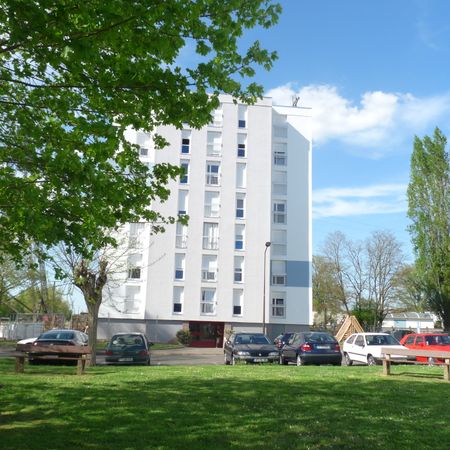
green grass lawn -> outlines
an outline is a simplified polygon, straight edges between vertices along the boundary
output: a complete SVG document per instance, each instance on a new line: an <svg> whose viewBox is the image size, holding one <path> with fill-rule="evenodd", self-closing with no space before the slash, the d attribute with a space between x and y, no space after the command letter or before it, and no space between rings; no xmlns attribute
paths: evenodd
<svg viewBox="0 0 450 450"><path fill-rule="evenodd" d="M0 365L0 443L1 449L151 449L335 449L448 449L450 441L450 384L443 381L441 368L424 366L394 366L392 377L382 377L382 367L358 367L232 366L166 367L162 366L140 367L91 367L84 376L76 376L74 367L42 366L27 366L24 374L14 374L14 359L1 358Z"/></svg>

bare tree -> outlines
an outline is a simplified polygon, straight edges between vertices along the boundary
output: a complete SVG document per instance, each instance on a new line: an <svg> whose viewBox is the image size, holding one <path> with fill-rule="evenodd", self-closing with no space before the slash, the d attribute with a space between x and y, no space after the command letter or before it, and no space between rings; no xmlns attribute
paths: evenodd
<svg viewBox="0 0 450 450"><path fill-rule="evenodd" d="M400 244L392 233L385 231L376 231L366 240L366 246L368 265L368 296L370 304L373 305L374 313L374 321L373 325L375 329L381 326L381 324L393 303L395 298L395 277L402 265L402 260L403 256Z"/></svg>
<svg viewBox="0 0 450 450"><path fill-rule="evenodd" d="M337 230L336 232L329 234L325 242L323 249L324 256L329 260L333 267L338 288L336 292L337 297L345 309L348 315L350 313L350 309L349 298L346 287L346 274L348 270L348 265L345 256L345 249L347 245L347 240L344 234Z"/></svg>
<svg viewBox="0 0 450 450"><path fill-rule="evenodd" d="M85 258L79 253L74 250L61 246L56 250L53 258L56 273L59 278L68 280L82 292L86 306L88 310L88 327L89 343L92 355L91 360L91 365L96 365L97 341L97 331L99 311L104 297L104 289L108 283L118 282L120 276L124 282L124 273L126 273L126 260L128 251L128 247L122 243L117 246L106 246L102 249L91 253L93 257L89 259Z"/></svg>

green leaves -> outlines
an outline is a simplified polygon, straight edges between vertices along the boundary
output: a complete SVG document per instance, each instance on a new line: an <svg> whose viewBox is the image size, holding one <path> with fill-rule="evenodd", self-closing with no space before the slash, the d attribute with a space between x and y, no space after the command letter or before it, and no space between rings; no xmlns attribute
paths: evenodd
<svg viewBox="0 0 450 450"><path fill-rule="evenodd" d="M442 317L445 329L450 330L450 164L448 152L446 149L447 139L437 127L432 138L425 136L422 140L416 137L414 144L414 150L411 157L411 167L410 182L408 188L408 216L413 221L409 229L411 234L416 256L416 264L417 272L426 291L428 302L432 310Z"/></svg>
<svg viewBox="0 0 450 450"><path fill-rule="evenodd" d="M153 132L157 126L167 124L180 127L185 121L198 128L209 122L212 110L217 107L219 92L229 93L242 101L253 102L262 94L262 87L253 83L244 88L238 78L254 76L257 65L269 69L277 56L254 43L242 56L238 51L240 38L246 29L256 26L268 27L276 22L281 8L269 0L193 0L188 2L177 0L94 0L86 2L71 0L37 0L32 2L1 0L0 25L0 250L21 259L31 239L49 247L61 241L83 253L87 241L95 250L105 243L105 229L140 220L171 222L175 218L164 218L148 208L149 201L168 198L167 182L181 174L180 169L165 164L153 169L150 185L147 171L140 161L136 147L126 142L124 133L128 127ZM187 46L199 54L186 65L180 65L179 54ZM156 148L163 148L167 142L155 135Z"/></svg>

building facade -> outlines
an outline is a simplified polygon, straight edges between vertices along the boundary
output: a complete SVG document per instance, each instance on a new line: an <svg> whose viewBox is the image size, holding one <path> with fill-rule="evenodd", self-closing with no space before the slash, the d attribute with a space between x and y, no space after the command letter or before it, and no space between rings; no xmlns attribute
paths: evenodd
<svg viewBox="0 0 450 450"><path fill-rule="evenodd" d="M285 331L308 329L312 321L311 261L311 117L309 108L273 106L270 98L264 98L254 105L235 104L230 96L223 96L210 124L199 130L186 127L182 130L167 126L157 130L170 144L162 150L155 150L148 134L131 130L127 139L139 145L142 161L150 165L166 162L184 167L186 175L168 185L172 194L166 202L150 205L165 215L188 214L188 225L175 224L167 226L164 234L150 235L150 224L131 224L122 231L128 247L123 281L109 289L100 311L99 337L108 337L115 332L133 329L144 332L152 340L162 342L172 339L180 328L189 329L193 338L193 345L222 345L223 338L232 330L266 331L271 338Z"/></svg>

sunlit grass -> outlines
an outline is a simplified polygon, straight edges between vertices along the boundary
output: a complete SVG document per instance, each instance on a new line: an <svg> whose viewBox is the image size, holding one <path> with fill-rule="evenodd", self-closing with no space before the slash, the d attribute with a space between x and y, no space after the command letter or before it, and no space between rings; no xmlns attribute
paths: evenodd
<svg viewBox="0 0 450 450"><path fill-rule="evenodd" d="M85 376L76 376L73 367L44 366L26 367L26 373L19 375L14 373L14 359L0 359L0 444L1 449L67 449L78 448L101 449L254 449L258 448L281 449L320 449L327 448L360 449L447 449L450 438L449 415L450 384L443 381L441 368L422 366L394 366L392 377L383 377L381 367L357 367L233 366L200 366L102 367L90 368Z"/></svg>

